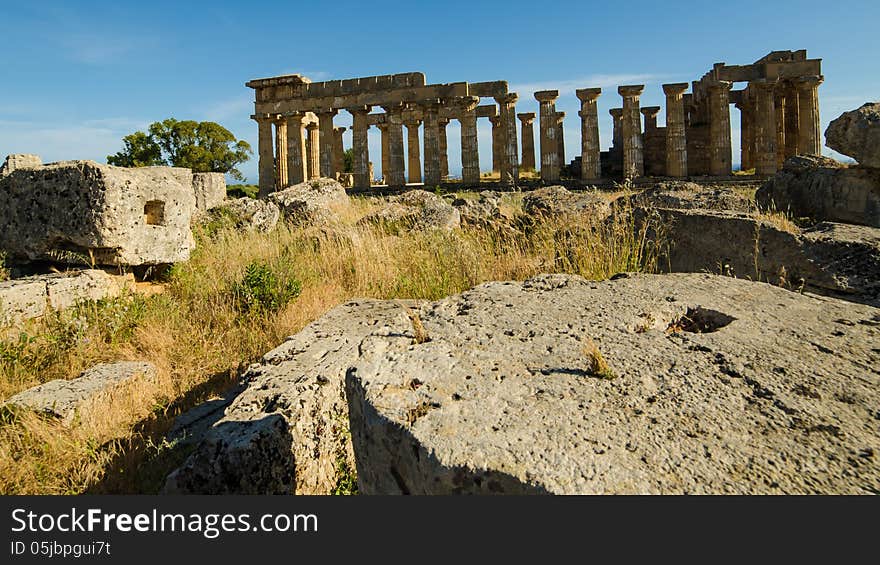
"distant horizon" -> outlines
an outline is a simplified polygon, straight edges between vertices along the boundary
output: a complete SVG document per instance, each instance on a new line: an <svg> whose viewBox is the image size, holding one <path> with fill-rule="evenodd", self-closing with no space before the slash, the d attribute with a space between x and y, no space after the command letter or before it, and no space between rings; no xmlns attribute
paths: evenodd
<svg viewBox="0 0 880 565"><path fill-rule="evenodd" d="M0 42L10 56L3 69L8 82L0 93L0 155L34 152L46 162L86 159L102 162L122 148L122 137L168 117L218 122L257 150L256 123L252 121L253 91L243 85L250 79L296 73L317 81L413 71L424 72L429 83L464 81L506 80L518 95L517 112L538 112L535 90L559 89L558 111L565 111L564 130L567 163L580 153L579 103L574 93L576 88L603 87L598 103L601 149L610 147L612 130L608 109L622 105L616 87L622 84L645 84L642 106L661 106L658 124L663 125L665 106L661 83L697 81L714 63L749 64L771 51L807 49L809 57L823 59L824 82L819 91L823 154L844 161L848 159L824 146L824 131L831 120L878 97L880 74L867 72L858 53L880 53L880 38L872 26L880 17L880 4L843 2L830 11L824 2L799 2L796 7L746 0L735 7L696 4L672 11L656 3L633 1L627 13L613 6L560 2L551 28L530 3L505 2L503 10L492 3L445 2L443 14L466 13L470 16L439 26L428 24L439 15L432 5L408 5L406 12L382 1L369 10L341 1L332 9L306 5L292 10L286 2L257 2L249 4L194 2L183 6L164 0L146 6L89 0L72 8L68 2L50 1L33 6L19 5L9 11L11 25ZM300 24L287 33L266 33L271 18L252 18L252 14L277 14L301 22L335 21L357 14L357 30ZM453 119L448 128L449 175L460 176L459 126ZM487 120L479 120L480 165L483 172L491 170L491 127ZM377 177L381 172L379 131L371 127L368 146ZM240 167L246 184L258 183L256 154ZM734 167L739 163L739 115L731 110ZM340 110L334 124L350 128L351 115ZM762 22L784 21L786 25L754 24L753 13L759 9ZM344 144L351 147L351 131L345 130ZM626 13L635 25L621 25Z"/></svg>

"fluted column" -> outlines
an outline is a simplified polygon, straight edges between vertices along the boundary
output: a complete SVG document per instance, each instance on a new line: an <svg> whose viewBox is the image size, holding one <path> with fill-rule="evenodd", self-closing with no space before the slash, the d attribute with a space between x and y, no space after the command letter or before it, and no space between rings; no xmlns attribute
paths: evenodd
<svg viewBox="0 0 880 565"><path fill-rule="evenodd" d="M536 117L536 113L521 113L517 115L521 122L522 155L521 162L521 169L527 171L531 171L535 170L535 153L533 123Z"/></svg>
<svg viewBox="0 0 880 565"><path fill-rule="evenodd" d="M382 123L377 125L381 135L381 167L383 180L387 185L387 178L390 165L389 140L388 123Z"/></svg>
<svg viewBox="0 0 880 565"><path fill-rule="evenodd" d="M687 176L687 153L684 100L683 96L688 87L688 83L673 83L662 85L666 98L666 176L679 178Z"/></svg>
<svg viewBox="0 0 880 565"><path fill-rule="evenodd" d="M640 111L644 118L644 130L645 134L657 130L657 117L660 110L660 106L652 106L648 107L641 107Z"/></svg>
<svg viewBox="0 0 880 565"><path fill-rule="evenodd" d="M303 113L299 112L287 116L287 146L288 180L290 185L298 184L304 182L307 178L305 138L303 134Z"/></svg>
<svg viewBox="0 0 880 565"><path fill-rule="evenodd" d="M344 169L344 148L343 137L344 131L348 128L344 127L334 127L333 165L334 178L338 178Z"/></svg>
<svg viewBox="0 0 880 565"><path fill-rule="evenodd" d="M405 186L404 147L402 121L402 105L384 106L387 116L387 120L389 139L389 165L388 174L385 175L386 183L390 186Z"/></svg>
<svg viewBox="0 0 880 565"><path fill-rule="evenodd" d="M439 120L439 135L440 157L440 168L441 180L446 181L449 175L448 162L448 150L447 127L451 120L443 118Z"/></svg>
<svg viewBox="0 0 880 565"><path fill-rule="evenodd" d="M798 94L796 88L793 84L787 82L783 88L783 92L785 99L785 139L784 156L786 159L798 154L799 140L799 103Z"/></svg>
<svg viewBox="0 0 880 565"><path fill-rule="evenodd" d="M335 134L334 133L333 118L337 112L336 110L327 110L318 113L320 136L319 140L320 150L320 176L327 178L333 178L333 151Z"/></svg>
<svg viewBox="0 0 880 565"><path fill-rule="evenodd" d="M320 133L318 124L314 122L310 122L306 127L308 134L308 175L310 180L315 179L320 177Z"/></svg>
<svg viewBox="0 0 880 565"><path fill-rule="evenodd" d="M776 133L776 166L777 170L781 169L785 159L785 130L786 100L780 84L776 84L773 97Z"/></svg>
<svg viewBox="0 0 880 565"><path fill-rule="evenodd" d="M502 119L499 111L498 115L489 117L489 120L492 126L491 132L492 148L492 170L500 172L501 170L501 157L502 151L501 128Z"/></svg>
<svg viewBox="0 0 880 565"><path fill-rule="evenodd" d="M644 176L644 163L643 144L641 128L641 116L639 110L639 98L644 89L644 85L619 86L618 91L623 99L622 133L623 145L624 178L630 179Z"/></svg>
<svg viewBox="0 0 880 565"><path fill-rule="evenodd" d="M749 86L750 92L754 90L755 102L755 120L753 126L755 137L755 152L754 157L756 170L756 174L760 176L773 176L777 170L776 144L777 134L777 124L774 100L774 82L752 81Z"/></svg>
<svg viewBox="0 0 880 565"><path fill-rule="evenodd" d="M740 112L740 131L741 169L744 171L752 168L752 145L750 141L751 137L751 119L747 91L743 91L741 101L734 104Z"/></svg>
<svg viewBox="0 0 880 565"><path fill-rule="evenodd" d="M274 118L275 134L275 185L274 190L279 191L288 186L287 161L287 119L279 115Z"/></svg>
<svg viewBox="0 0 880 565"><path fill-rule="evenodd" d="M457 113L461 128L461 146L462 180L463 184L474 186L479 183L480 177L476 106L480 100L476 97L470 97L460 101L457 108Z"/></svg>
<svg viewBox="0 0 880 565"><path fill-rule="evenodd" d="M821 155L820 121L818 95L818 87L824 81L822 76L800 78L796 83L799 107L799 136L798 153L804 155Z"/></svg>
<svg viewBox="0 0 880 565"><path fill-rule="evenodd" d="M566 167L566 160L564 138L564 122L565 112L558 112L556 114L556 130L557 150L558 156L557 160L559 164L560 172Z"/></svg>
<svg viewBox="0 0 880 565"><path fill-rule="evenodd" d="M558 90L538 91L533 94L540 104L540 141L541 163L541 179L546 182L554 182L560 179L560 171L558 157L558 148L556 136L557 127L555 102L559 95Z"/></svg>
<svg viewBox="0 0 880 565"><path fill-rule="evenodd" d="M258 123L259 184L259 198L266 198L275 188L274 138L273 137L272 120L270 116L265 115L251 117Z"/></svg>
<svg viewBox="0 0 880 565"><path fill-rule="evenodd" d="M622 132L623 112L623 108L613 108L608 110L612 118L613 129L612 146L615 149L622 151Z"/></svg>
<svg viewBox="0 0 880 565"><path fill-rule="evenodd" d="M588 88L576 90L576 94L581 102L581 108L578 115L581 119L581 180L587 182L598 180L601 176L600 151L597 100L601 93L601 88Z"/></svg>
<svg viewBox="0 0 880 565"><path fill-rule="evenodd" d="M729 94L732 83L724 81L719 81L708 86L709 99L710 153L710 174L717 176L729 176L732 172L732 156L729 99Z"/></svg>
<svg viewBox="0 0 880 565"><path fill-rule="evenodd" d="M439 112L439 102L431 102L423 105L424 129L424 182L426 186L433 187L439 185L441 181L440 160Z"/></svg>
<svg viewBox="0 0 880 565"><path fill-rule="evenodd" d="M346 109L352 116L352 120L353 186L356 188L369 188L371 184L371 177L369 167L368 130L369 126L367 116L370 110L370 106L364 106Z"/></svg>
<svg viewBox="0 0 880 565"><path fill-rule="evenodd" d="M407 132L407 178L409 183L421 183L422 181L420 142L419 137L419 128L421 124L420 120L404 121Z"/></svg>
<svg viewBox="0 0 880 565"><path fill-rule="evenodd" d="M519 95L515 93L509 93L501 97L496 98L500 111L502 133L501 172L500 180L503 185L517 185L519 178L519 161L516 125L516 110L515 105Z"/></svg>

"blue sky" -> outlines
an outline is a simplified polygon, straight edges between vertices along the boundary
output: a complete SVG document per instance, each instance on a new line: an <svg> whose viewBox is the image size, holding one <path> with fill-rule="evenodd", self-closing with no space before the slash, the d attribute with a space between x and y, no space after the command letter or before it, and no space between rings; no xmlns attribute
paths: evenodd
<svg viewBox="0 0 880 565"><path fill-rule="evenodd" d="M518 112L537 111L532 91L556 87L562 92L557 107L565 113L567 159L580 150L577 88L600 86L605 90L599 100L602 147L610 145L611 125L608 109L619 105L618 84L646 83L642 105L663 105L662 83L696 80L716 62L747 64L772 50L807 49L810 57L822 58L825 83L819 88L822 129L839 113L880 97L880 32L880 1L843 1L629 2L514 2L369 2L149 2L62 1L10 2L2 9L4 24L0 50L5 54L0 81L0 158L7 153L38 153L44 160L93 159L102 162L121 147L121 136L167 117L217 121L256 147L256 124L251 120L253 91L243 85L249 79L295 72L309 76L313 81L413 71L425 72L428 82L507 80L520 97ZM449 126L450 170L460 171L457 122ZM480 122L481 167L490 167L489 124ZM378 130L370 133L371 161L379 162ZM256 183L256 158L241 167L249 180ZM337 125L350 125L350 115L340 111ZM739 118L735 110L732 117L736 137Z"/></svg>

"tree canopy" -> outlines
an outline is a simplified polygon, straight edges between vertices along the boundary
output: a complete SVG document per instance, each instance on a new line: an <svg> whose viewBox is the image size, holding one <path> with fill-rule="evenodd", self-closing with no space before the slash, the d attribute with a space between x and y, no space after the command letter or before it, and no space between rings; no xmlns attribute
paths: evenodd
<svg viewBox="0 0 880 565"><path fill-rule="evenodd" d="M107 157L107 162L112 165L131 167L165 165L190 168L195 172L218 172L227 173L237 179L244 179L236 166L248 160L253 151L247 142L236 139L233 134L219 124L212 122L180 121L170 118L160 122L156 122L150 125L147 133L139 131L123 137L123 150Z"/></svg>

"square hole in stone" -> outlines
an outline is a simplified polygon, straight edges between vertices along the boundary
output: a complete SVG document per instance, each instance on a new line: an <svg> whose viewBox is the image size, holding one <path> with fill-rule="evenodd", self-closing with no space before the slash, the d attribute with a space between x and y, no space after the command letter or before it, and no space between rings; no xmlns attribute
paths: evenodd
<svg viewBox="0 0 880 565"><path fill-rule="evenodd" d="M162 226L165 222L164 201L152 200L147 202L144 207L144 214L146 225L153 225Z"/></svg>

